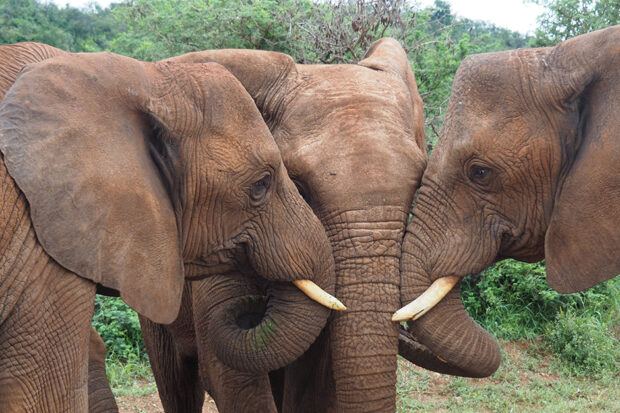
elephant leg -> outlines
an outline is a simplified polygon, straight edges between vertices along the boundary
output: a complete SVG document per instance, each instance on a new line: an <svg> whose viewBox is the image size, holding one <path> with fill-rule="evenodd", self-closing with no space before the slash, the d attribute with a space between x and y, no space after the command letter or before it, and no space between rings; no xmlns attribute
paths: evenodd
<svg viewBox="0 0 620 413"><path fill-rule="evenodd" d="M88 355L90 331L95 291L95 284L63 269L49 259L46 264L38 265L36 271L20 280L27 285L16 304L0 326L0 410L8 412L85 412L88 408Z"/></svg>
<svg viewBox="0 0 620 413"><path fill-rule="evenodd" d="M201 413L204 402L204 394L198 373L198 363L193 325L193 317L191 305L191 284L186 281L184 289L181 307L177 318L171 325L163 325L155 323L144 317L139 316L143 337L153 373L164 410L168 413Z"/></svg>
<svg viewBox="0 0 620 413"><path fill-rule="evenodd" d="M324 329L313 345L297 360L284 368L282 382L272 381L274 395L282 393L282 401L279 411L283 413L324 412L326 406L332 406L336 403L330 390L334 388L333 376L331 372L331 362L328 344L329 340L329 329ZM325 395L320 398L316 395Z"/></svg>
<svg viewBox="0 0 620 413"><path fill-rule="evenodd" d="M88 369L88 397L89 413L118 412L118 408L106 376L105 361L107 351L103 341L95 330L91 329Z"/></svg>
<svg viewBox="0 0 620 413"><path fill-rule="evenodd" d="M268 373L250 373L240 372L225 365L207 348L201 348L199 355L200 375L206 390L216 402L217 407L220 412L241 413L278 413L271 392L271 387Z"/></svg>

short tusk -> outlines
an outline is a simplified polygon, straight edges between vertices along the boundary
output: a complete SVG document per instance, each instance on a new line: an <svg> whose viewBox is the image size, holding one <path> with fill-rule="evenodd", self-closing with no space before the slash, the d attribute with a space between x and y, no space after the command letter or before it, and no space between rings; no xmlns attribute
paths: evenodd
<svg viewBox="0 0 620 413"><path fill-rule="evenodd" d="M296 280L292 282L303 292L310 298L320 304L330 309L341 311L347 310L346 308L338 299L326 292L313 282L309 280Z"/></svg>
<svg viewBox="0 0 620 413"><path fill-rule="evenodd" d="M429 311L446 296L459 280L459 277L453 276L439 278L434 281L428 289L423 294L413 301L393 314L392 321L402 322L400 321L416 320Z"/></svg>

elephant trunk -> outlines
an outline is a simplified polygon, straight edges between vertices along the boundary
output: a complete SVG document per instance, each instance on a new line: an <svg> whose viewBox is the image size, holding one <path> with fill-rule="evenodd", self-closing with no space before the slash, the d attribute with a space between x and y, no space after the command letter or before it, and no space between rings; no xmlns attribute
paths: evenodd
<svg viewBox="0 0 620 413"><path fill-rule="evenodd" d="M341 298L350 310L333 314L329 329L332 362L335 387L335 412L346 412L395 411L395 393L398 345L398 325L390 320L393 310L399 306L399 291L400 279L399 268L400 248L406 220L406 213L400 209L381 206L361 211L350 211L331 218L326 225L334 254L336 269L336 295Z"/></svg>
<svg viewBox="0 0 620 413"><path fill-rule="evenodd" d="M200 307L208 309L202 315L196 315L196 330L201 331L208 331L206 344L212 347L217 357L224 363L237 370L252 373L263 373L280 368L292 362L307 350L318 335L325 324L329 310L311 300L291 283L275 282L269 284L266 296L262 294L263 289L248 282L248 278L226 275L208 277L196 285L193 292L194 300L208 300Z"/></svg>
<svg viewBox="0 0 620 413"><path fill-rule="evenodd" d="M499 367L500 353L496 340L469 316L460 298L460 281L444 298L427 313L416 320L408 322L408 329L414 339L426 346L442 363L447 363L445 367L433 362L428 364L434 371L448 371L452 374L473 377L487 377ZM419 216L415 216L409 226L404 239L401 263L402 287L401 291L403 304L411 302L427 290L435 279L445 275L459 275L459 277L469 274L464 264L458 271L446 270L448 261L471 262L475 263L483 260L472 259L470 254L457 260L455 257L467 253L451 246L449 242L438 242L439 234L431 232L430 228L434 228L432 215L421 212ZM428 269L433 267L432 258L439 254L443 264L441 274L436 276ZM419 199L416 211L425 211L420 205Z"/></svg>

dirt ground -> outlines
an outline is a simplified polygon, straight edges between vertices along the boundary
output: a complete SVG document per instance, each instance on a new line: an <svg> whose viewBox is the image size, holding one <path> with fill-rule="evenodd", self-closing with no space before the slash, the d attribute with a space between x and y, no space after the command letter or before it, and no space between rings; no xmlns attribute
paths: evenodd
<svg viewBox="0 0 620 413"><path fill-rule="evenodd" d="M119 413L164 413L157 391L154 392L146 396L132 396L118 397L117 401L119 409ZM202 413L217 413L218 411L213 400L207 395L206 395Z"/></svg>

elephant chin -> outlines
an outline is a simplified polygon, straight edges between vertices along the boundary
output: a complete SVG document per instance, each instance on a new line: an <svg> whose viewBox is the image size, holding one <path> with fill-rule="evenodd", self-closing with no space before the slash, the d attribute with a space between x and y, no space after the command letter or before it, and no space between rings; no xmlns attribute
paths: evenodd
<svg viewBox="0 0 620 413"><path fill-rule="evenodd" d="M227 299L214 307L208 316L209 334L210 344L218 358L223 362L236 370L253 373L263 373L280 368L292 362L306 351L319 334L326 322L329 313L328 309L313 301L291 283L275 282L269 285L266 295L248 294Z"/></svg>

